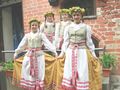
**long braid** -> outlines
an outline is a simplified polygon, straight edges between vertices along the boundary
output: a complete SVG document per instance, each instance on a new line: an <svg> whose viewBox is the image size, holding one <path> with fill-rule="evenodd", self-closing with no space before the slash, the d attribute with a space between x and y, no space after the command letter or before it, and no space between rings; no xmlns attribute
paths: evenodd
<svg viewBox="0 0 120 90"><path fill-rule="evenodd" d="M59 31L59 38L60 36L60 31L62 23L61 21L63 20L60 19Z"/></svg>
<svg viewBox="0 0 120 90"><path fill-rule="evenodd" d="M53 15L53 22L54 20L53 24L54 22L53 27L55 27L55 19Z"/></svg>
<svg viewBox="0 0 120 90"><path fill-rule="evenodd" d="M44 27L47 28L46 21L46 16L45 19Z"/></svg>

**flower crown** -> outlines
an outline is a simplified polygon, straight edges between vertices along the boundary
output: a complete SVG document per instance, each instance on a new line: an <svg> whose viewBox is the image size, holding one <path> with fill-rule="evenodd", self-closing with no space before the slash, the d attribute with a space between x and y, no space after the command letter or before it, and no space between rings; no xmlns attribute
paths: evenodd
<svg viewBox="0 0 120 90"><path fill-rule="evenodd" d="M79 13L83 14L85 13L85 9L84 8L76 7L78 6L70 8L69 9L72 15L74 12L81 12Z"/></svg>
<svg viewBox="0 0 120 90"><path fill-rule="evenodd" d="M60 14L65 13L70 14L70 10L68 9L60 9L59 13L62 13Z"/></svg>
<svg viewBox="0 0 120 90"><path fill-rule="evenodd" d="M44 15L44 17L51 16L51 15L54 16L54 13L52 12L46 12Z"/></svg>
<svg viewBox="0 0 120 90"><path fill-rule="evenodd" d="M36 19L31 19L29 22L30 25L32 22L37 22L38 24L42 23Z"/></svg>

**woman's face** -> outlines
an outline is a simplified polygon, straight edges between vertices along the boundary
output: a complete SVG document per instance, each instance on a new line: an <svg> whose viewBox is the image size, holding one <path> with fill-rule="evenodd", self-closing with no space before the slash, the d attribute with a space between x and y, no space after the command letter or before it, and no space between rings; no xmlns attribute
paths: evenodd
<svg viewBox="0 0 120 90"><path fill-rule="evenodd" d="M37 32L37 31L39 27L38 22L33 22L31 23L31 27L30 27L32 32L35 32L33 33Z"/></svg>
<svg viewBox="0 0 120 90"><path fill-rule="evenodd" d="M63 21L67 21L69 17L67 13L63 13L62 15L61 13L61 17Z"/></svg>
<svg viewBox="0 0 120 90"><path fill-rule="evenodd" d="M46 21L49 22L53 22L54 18L53 19L53 15L50 15L46 17Z"/></svg>
<svg viewBox="0 0 120 90"><path fill-rule="evenodd" d="M79 24L80 23L82 18L82 14L79 12L74 12L72 16L73 16L73 19L75 23Z"/></svg>

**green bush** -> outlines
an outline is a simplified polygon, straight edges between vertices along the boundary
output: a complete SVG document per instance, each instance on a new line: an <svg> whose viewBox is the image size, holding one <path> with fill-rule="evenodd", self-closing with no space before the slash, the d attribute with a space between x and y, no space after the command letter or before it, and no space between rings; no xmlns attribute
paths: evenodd
<svg viewBox="0 0 120 90"><path fill-rule="evenodd" d="M14 70L13 69L13 61L12 60L8 60L10 61L2 62L0 64L2 67L2 71Z"/></svg>
<svg viewBox="0 0 120 90"><path fill-rule="evenodd" d="M108 53L104 53L100 58L103 68L108 68L115 67L117 63L116 64L117 59L115 55Z"/></svg>

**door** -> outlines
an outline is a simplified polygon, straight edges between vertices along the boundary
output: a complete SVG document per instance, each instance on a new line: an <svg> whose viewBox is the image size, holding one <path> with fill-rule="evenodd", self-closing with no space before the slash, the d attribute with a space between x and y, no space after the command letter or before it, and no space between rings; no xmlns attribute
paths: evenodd
<svg viewBox="0 0 120 90"><path fill-rule="evenodd" d="M3 39L2 24L2 12L0 8L0 62L4 60L3 56L4 58L2 51L4 50Z"/></svg>

